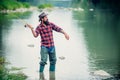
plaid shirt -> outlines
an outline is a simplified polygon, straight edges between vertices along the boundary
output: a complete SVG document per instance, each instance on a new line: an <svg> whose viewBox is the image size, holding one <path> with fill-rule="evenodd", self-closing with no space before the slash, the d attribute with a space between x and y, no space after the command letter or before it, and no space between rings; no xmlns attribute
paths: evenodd
<svg viewBox="0 0 120 80"><path fill-rule="evenodd" d="M58 31L56 32L61 32L62 29L54 24L52 23L51 23L47 26L43 26L45 25L41 24L37 27L35 31L37 34L38 36L40 33L41 39L41 46L49 47L54 46L53 34L53 30Z"/></svg>

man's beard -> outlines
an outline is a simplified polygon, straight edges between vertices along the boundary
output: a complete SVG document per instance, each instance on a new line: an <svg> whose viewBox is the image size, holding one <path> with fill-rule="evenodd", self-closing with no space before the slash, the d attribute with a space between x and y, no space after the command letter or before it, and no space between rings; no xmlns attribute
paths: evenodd
<svg viewBox="0 0 120 80"><path fill-rule="evenodd" d="M49 21L47 20L48 21L43 21L43 22L46 26L49 25Z"/></svg>

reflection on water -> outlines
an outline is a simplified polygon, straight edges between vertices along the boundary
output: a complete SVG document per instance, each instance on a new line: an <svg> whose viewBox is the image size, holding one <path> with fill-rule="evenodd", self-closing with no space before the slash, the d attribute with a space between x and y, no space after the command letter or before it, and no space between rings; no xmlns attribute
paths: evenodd
<svg viewBox="0 0 120 80"><path fill-rule="evenodd" d="M78 21L79 27L85 28L84 29L84 34L86 41L86 42L88 46L88 50L90 51L89 58L90 62L89 63L90 69L94 70L99 69L101 69L107 71L112 74L118 73L120 71L119 66L120 68L119 54L120 50L119 47L120 49L119 42L120 38L118 37L120 36L119 33L119 19L117 15L110 11L102 10L95 10L97 11L89 12L91 11L81 12L74 12L74 16ZM78 15L79 17L79 18L77 17Z"/></svg>
<svg viewBox="0 0 120 80"><path fill-rule="evenodd" d="M54 32L54 38L56 46L57 56L56 80L89 80L91 76L89 74L90 71L97 70L101 69L113 74L119 71L120 64L119 57L119 39L119 26L118 28L119 19L118 17L110 12L106 11L102 11L98 10L94 11L73 11L58 9L57 9L50 11L48 16L49 20L60 26L70 35L70 40L68 41L65 39L63 35L58 33ZM0 52L2 49L2 53L4 53L7 60L11 62L10 66L21 67L26 67L23 71L24 73L28 75L30 79L28 80L34 80L39 78L39 72L38 74L39 64L39 60L40 60L39 56L40 46L40 42L39 38L34 38L31 32L28 28L24 28L24 24L19 20L21 19L13 19L7 20L9 19L2 18L0 21L1 26L0 33L0 39L1 37L0 44ZM38 20L38 16L40 12L36 11L35 11L28 16L27 17L27 19L23 19L30 23L35 29L38 24L39 24ZM49 72L49 64L48 64L45 69L45 75L48 80ZM62 56L66 59L62 60L58 58ZM19 18L26 17L26 15L25 15ZM54 16L57 15L59 16Z"/></svg>
<svg viewBox="0 0 120 80"><path fill-rule="evenodd" d="M7 29L7 31L11 28L8 26L11 26L12 22L13 21L8 20L7 17L6 17L2 14L0 14L0 29L1 27L0 32L0 56L2 56L6 53L3 52L4 47L3 40L4 42L3 37L4 37L3 32L4 34ZM6 31L6 33L7 33L7 32Z"/></svg>

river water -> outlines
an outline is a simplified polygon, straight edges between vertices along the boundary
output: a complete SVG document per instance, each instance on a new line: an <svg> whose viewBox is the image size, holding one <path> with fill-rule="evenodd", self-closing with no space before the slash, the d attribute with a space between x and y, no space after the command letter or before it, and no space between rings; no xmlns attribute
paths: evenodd
<svg viewBox="0 0 120 80"><path fill-rule="evenodd" d="M55 9L48 11L48 16L49 20L62 28L69 34L70 38L70 40L66 40L64 36L60 33L54 32L54 39L56 47L57 57L56 78L56 80L92 80L91 77L90 72L94 71L95 70L103 70L111 74L118 73L120 69L119 70L120 65L119 56L119 28L115 28L118 26L119 22L120 21L116 22L117 21L117 17L111 13L107 11L99 10L84 10L80 11L60 8L55 8ZM29 16L27 15L22 16L17 19L10 19L8 20L3 18L3 21L1 21L1 26L2 26L0 38L1 38L1 52L11 64L8 66L13 67L21 67L25 68L21 71L24 73L28 76L29 80L38 80L39 76L39 71L38 73L39 68L40 54L39 56L40 46L40 38L34 38L31 32L27 27L26 29L20 18L24 17L28 17L23 19L24 20L35 28L36 28L39 23L38 20L38 16L41 12L36 10L32 12L31 12ZM47 79L48 79L49 71L49 61L45 69L45 74ZM66 59L60 59L60 57L64 57ZM6 21L5 25L4 21Z"/></svg>

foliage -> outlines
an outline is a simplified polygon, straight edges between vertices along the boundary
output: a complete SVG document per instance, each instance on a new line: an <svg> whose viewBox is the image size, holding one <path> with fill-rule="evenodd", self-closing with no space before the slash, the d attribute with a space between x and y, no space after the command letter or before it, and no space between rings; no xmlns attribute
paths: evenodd
<svg viewBox="0 0 120 80"><path fill-rule="evenodd" d="M23 5L25 8L29 8L30 6L30 4L26 2L24 2Z"/></svg>
<svg viewBox="0 0 120 80"><path fill-rule="evenodd" d="M24 75L26 74L20 72L18 73L14 73L8 74L8 79L11 80L24 80L28 77Z"/></svg>
<svg viewBox="0 0 120 80"><path fill-rule="evenodd" d="M17 68L19 67L11 67L10 71L12 71L21 70L25 68L26 67Z"/></svg>
<svg viewBox="0 0 120 80"><path fill-rule="evenodd" d="M50 8L54 7L53 6L52 4L42 4L38 6L39 9Z"/></svg>
<svg viewBox="0 0 120 80"><path fill-rule="evenodd" d="M4 58L2 57L0 57L0 80L25 80L27 77L24 73L20 72L14 73L10 73L10 72L5 66L5 62L6 62ZM13 68L10 69L12 70L21 70L23 68L17 68L13 67Z"/></svg>
<svg viewBox="0 0 120 80"><path fill-rule="evenodd" d="M0 64L1 64L5 63L5 59L2 57L0 57Z"/></svg>
<svg viewBox="0 0 120 80"><path fill-rule="evenodd" d="M15 10L15 9L23 7L24 8L29 8L30 6L30 4L26 3L19 2L15 0L2 0L0 3L0 10L7 10L7 9L11 10Z"/></svg>
<svg viewBox="0 0 120 80"><path fill-rule="evenodd" d="M6 75L7 71L5 67L4 66L4 58L2 57L0 57L0 80L5 80L6 79Z"/></svg>
<svg viewBox="0 0 120 80"><path fill-rule="evenodd" d="M28 11L23 13L19 12L14 13L10 13L3 15L8 19L24 19L28 18L31 14L32 13Z"/></svg>

